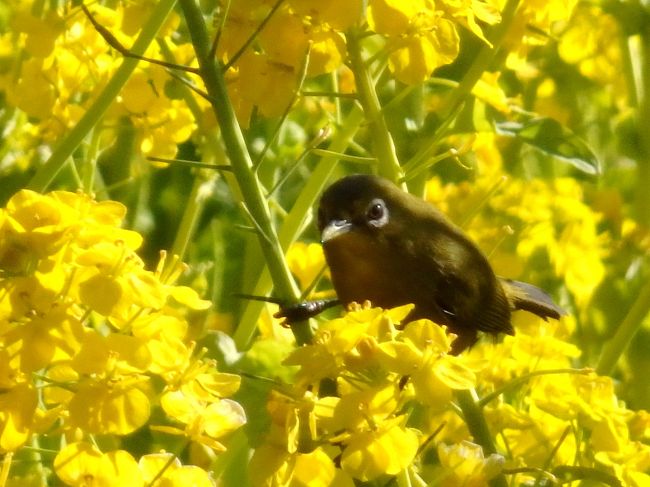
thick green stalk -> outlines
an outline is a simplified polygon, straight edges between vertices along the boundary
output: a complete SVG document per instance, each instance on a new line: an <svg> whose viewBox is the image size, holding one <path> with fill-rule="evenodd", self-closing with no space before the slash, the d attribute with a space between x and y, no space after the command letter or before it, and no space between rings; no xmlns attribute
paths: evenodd
<svg viewBox="0 0 650 487"><path fill-rule="evenodd" d="M137 66L139 60L132 58L124 58L121 64L100 94L79 121L62 141L58 145L45 163L37 172L28 185L30 189L41 192L46 190L68 159L91 130L96 126L115 99ZM143 55L149 45L154 39L157 33L175 4L176 0L163 0L155 3L151 15L131 49L132 54Z"/></svg>
<svg viewBox="0 0 650 487"><path fill-rule="evenodd" d="M338 163L338 159L334 156L328 156L322 158L311 173L309 178L284 221L279 232L279 238L283 249L287 249L297 238L311 209ZM341 153L345 151L361 123L363 119L363 111L356 105L347 116L343 124L334 134L328 149L335 153ZM234 336L234 341L239 349L247 349L254 333L258 317L264 304L258 301L250 301L247 306ZM271 285L271 280L268 272L264 272L257 281L252 294L257 295L265 295L269 292Z"/></svg>
<svg viewBox="0 0 650 487"><path fill-rule="evenodd" d="M640 72L639 79L635 78L631 57L627 51L625 70L626 77L630 91L631 104L636 106L637 114L637 126L640 134L641 152L637 160L636 220L644 226L650 225L650 193L647 189L647 183L650 178L650 140L641 133L650 125L650 30L646 28L640 32L640 50L641 54L638 67ZM603 375L611 374L619 359L625 352L630 342L650 311L650 284L646 284L641 290L622 322L616 329L614 335L604 346L596 366L596 373ZM607 4L614 14L620 12L618 2ZM625 26L626 16L617 17L621 25L621 30L625 33Z"/></svg>
<svg viewBox="0 0 650 487"><path fill-rule="evenodd" d="M486 457L497 452L496 448L481 408L473 390L460 390L456 392L456 400L461 410L470 433L473 437L474 441L481 446ZM499 474L489 482L491 487L508 487L504 474Z"/></svg>
<svg viewBox="0 0 650 487"><path fill-rule="evenodd" d="M180 222L171 251L172 256L177 256L182 261L188 246L194 235L197 223L201 215L211 188L219 175L213 170L195 170L193 174L195 179ZM205 144L215 153L215 157L205 156L208 150L202 150L204 158L208 157L208 160L215 158L221 161L226 160L215 129L206 127L201 109L195 98L195 95L190 88L179 80L178 84L183 99L192 114L201 134L205 139ZM176 63L173 53L165 42L159 42L162 54L167 62ZM167 263L173 263L174 259L169 259Z"/></svg>
<svg viewBox="0 0 650 487"><path fill-rule="evenodd" d="M618 326L614 335L604 346L596 367L596 372L600 375L610 375L619 359L624 353L633 337L642 325L645 318L650 312L650 282L641 289L635 301L625 317L622 323Z"/></svg>
<svg viewBox="0 0 650 487"><path fill-rule="evenodd" d="M179 0L181 5L200 68L200 74L205 84L216 117L219 125L226 150L240 191L251 218L258 231L259 241L272 277L276 294L279 298L289 303L298 301L299 295L284 259L283 251L272 223L268 206L260 183L253 169L253 164L226 89L225 82L221 68L210 55L211 43L204 18L195 0ZM307 322L292 327L298 343L307 343L311 338L311 331Z"/></svg>
<svg viewBox="0 0 650 487"><path fill-rule="evenodd" d="M181 261L183 260L188 246L194 235L195 229L204 207L206 201L211 194L210 188L214 185L214 181L219 175L214 172L208 173L204 170L198 172L195 176L193 186L190 194L185 204L185 208L171 250L171 254L178 257ZM168 261L173 263L173 260Z"/></svg>
<svg viewBox="0 0 650 487"><path fill-rule="evenodd" d="M351 29L346 36L348 54L355 79L358 97L363 109L366 121L372 134L373 146L373 154L378 160L379 173L398 184L403 174L397 156L394 143L388 128L374 84L362 55L362 49L359 37L359 30Z"/></svg>
<svg viewBox="0 0 650 487"><path fill-rule="evenodd" d="M495 28L490 38L492 46L484 44L479 52L463 77L459 84L445 101L444 107L441 111L443 117L449 116L461 105L493 61L495 55L502 43L513 21L517 8L519 4L519 0L508 0L502 12L501 22Z"/></svg>
<svg viewBox="0 0 650 487"><path fill-rule="evenodd" d="M488 69L512 24L520 0L508 0L502 12L501 22L496 26L490 39L492 46L485 44L475 57L462 79L445 100L439 111L439 118L443 121L434 134L422 148L407 163L408 167L416 167L438 150L438 143L446 134L449 127L456 117L465 101L484 72Z"/></svg>

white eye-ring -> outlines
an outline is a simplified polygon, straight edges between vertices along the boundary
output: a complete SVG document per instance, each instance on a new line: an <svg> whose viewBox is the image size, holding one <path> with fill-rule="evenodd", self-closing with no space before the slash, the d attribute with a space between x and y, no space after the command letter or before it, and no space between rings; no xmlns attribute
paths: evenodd
<svg viewBox="0 0 650 487"><path fill-rule="evenodd" d="M373 199L368 207L366 214L367 223L375 227L381 227L388 223L389 217L389 213L385 203L382 199Z"/></svg>

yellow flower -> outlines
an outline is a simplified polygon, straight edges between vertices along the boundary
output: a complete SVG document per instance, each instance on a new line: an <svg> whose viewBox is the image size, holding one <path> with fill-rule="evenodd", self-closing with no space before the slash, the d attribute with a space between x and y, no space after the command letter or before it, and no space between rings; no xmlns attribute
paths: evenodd
<svg viewBox="0 0 650 487"><path fill-rule="evenodd" d="M289 2L293 10L300 15L306 18L311 18L314 24L326 24L339 31L345 31L361 18L362 12L362 0L335 0L324 2L317 0L290 0Z"/></svg>
<svg viewBox="0 0 650 487"><path fill-rule="evenodd" d="M68 485L74 486L83 485L90 485L99 487L144 486L144 482L137 463L129 453L123 450L118 450L104 454L95 447L87 443L81 442L69 444L60 451L55 458L54 463L55 470L60 479Z"/></svg>
<svg viewBox="0 0 650 487"><path fill-rule="evenodd" d="M36 390L29 384L25 383L20 383L10 388L0 391L0 450L4 453L16 450L28 441L33 431L36 410L38 398Z"/></svg>
<svg viewBox="0 0 650 487"><path fill-rule="evenodd" d="M368 20L371 28L378 33L387 36L389 53L389 67L397 79L407 84L420 83L429 77L434 69L442 65L451 63L459 53L459 37L453 22L441 16L441 12L436 10L434 3L428 0L420 0L408 2L400 2L396 0L371 0L368 9Z"/></svg>
<svg viewBox="0 0 650 487"><path fill-rule="evenodd" d="M384 310L377 308L365 308L353 310L348 313L342 318L332 320L324 324L319 330L315 339L315 344L299 348L290 354L285 361L285 365L300 365L301 369L297 375L297 382L302 384L316 383L325 377L335 377L346 366L352 369L364 369L373 359L373 342L378 339L383 340L389 339L396 334L395 325L405 318L408 313L412 308L412 304L389 310Z"/></svg>
<svg viewBox="0 0 650 487"><path fill-rule="evenodd" d="M328 429L335 431L347 430L352 431L365 431L369 425L380 424L384 419L392 416L398 405L400 391L396 383L384 383L376 386L357 390L344 384L340 384L339 391L341 397L335 405L331 419L328 423Z"/></svg>
<svg viewBox="0 0 650 487"><path fill-rule="evenodd" d="M448 445L442 443L438 445L438 454L441 464L445 469L442 475L443 479L440 485L445 486L455 486L460 485L468 487L480 487L486 485L488 481L498 474L502 468L504 463L504 459L501 455L493 454L485 459L482 448L478 445L467 441L464 441L458 444Z"/></svg>
<svg viewBox="0 0 650 487"><path fill-rule="evenodd" d="M288 107L293 98L297 82L297 67L274 60L264 53L245 52L236 64L232 82L228 86L230 95L237 113L238 119L243 127L248 127L253 107L258 107L262 115L269 118L281 115Z"/></svg>
<svg viewBox="0 0 650 487"><path fill-rule="evenodd" d="M352 487L355 485L351 477L341 470L336 468L331 458L321 449L317 449L312 452L304 454L297 455L293 472L292 485L298 486L323 487Z"/></svg>
<svg viewBox="0 0 650 487"><path fill-rule="evenodd" d="M326 266L323 250L321 245L316 243L306 243L298 241L292 244L287 252L286 259L291 272L296 276L300 284L301 289L307 289Z"/></svg>
<svg viewBox="0 0 650 487"><path fill-rule="evenodd" d="M146 485L158 485L159 484L171 487L185 487L189 486L198 487L214 487L214 483L211 479L209 474L204 470L195 466L187 465L182 465L179 460L170 453L156 453L142 456L138 463L141 472Z"/></svg>
<svg viewBox="0 0 650 487"><path fill-rule="evenodd" d="M150 401L147 393L142 390L146 388L146 378L142 376L120 376L120 377L97 379L85 379L80 382L77 389L68 406L70 413L69 424L74 427L78 427L87 432L97 434L112 434L123 435L131 433L144 425L148 421L150 414Z"/></svg>
<svg viewBox="0 0 650 487"><path fill-rule="evenodd" d="M498 83L500 73L491 73L486 71L473 87L472 92L477 98L503 113L510 113L511 109L510 104L506 95Z"/></svg>
<svg viewBox="0 0 650 487"><path fill-rule="evenodd" d="M559 465L574 461L578 442L574 435L565 436L567 428L567 421L547 413L533 405L530 409L523 407L516 408L507 404L502 404L486 408L485 414L492 431L499 434L499 441L502 445L502 451L509 451L511 458L526 465L542 467L554 453L553 462Z"/></svg>
<svg viewBox="0 0 650 487"><path fill-rule="evenodd" d="M7 100L10 105L14 106L23 111L29 116L40 120L45 119L51 114L56 100L56 90L47 75L47 71L44 66L44 59L33 58L24 62L20 79L15 82L11 88L7 90Z"/></svg>
<svg viewBox="0 0 650 487"><path fill-rule="evenodd" d="M403 427L404 417L398 417L391 420L384 420L377 428L351 435L349 439L345 441L345 448L341 457L341 468L354 477L362 481L371 481L383 474L395 475L411 465L416 454L419 444L416 431Z"/></svg>
<svg viewBox="0 0 650 487"><path fill-rule="evenodd" d="M602 8L581 5L576 10L567 29L562 33L558 47L558 51L563 60L569 63L577 65L583 75L598 83L610 85L612 89L612 93L619 96L626 93L626 87L624 79L621 75L620 68L623 62L619 44L611 39L618 39L621 35L618 21L612 16L604 12Z"/></svg>
<svg viewBox="0 0 650 487"><path fill-rule="evenodd" d="M452 390L468 389L474 386L476 379L474 373L468 366L465 358L448 355L451 340L446 334L444 329L428 320L420 320L407 324L403 332L397 337L396 341L380 343L378 348L382 354L379 358L379 362L387 368L405 376L409 376L414 388L416 398L424 404L433 405L445 405L451 398Z"/></svg>
<svg viewBox="0 0 650 487"><path fill-rule="evenodd" d="M161 405L168 416L185 425L185 429L163 426L154 426L155 430L172 434L185 436L216 451L222 451L226 448L216 439L226 435L246 423L246 416L242 407L234 401L227 399L218 399L206 400L179 390L166 392L161 398Z"/></svg>
<svg viewBox="0 0 650 487"><path fill-rule="evenodd" d="M629 442L623 451L600 451L595 454L595 460L609 470L614 472L615 476L624 482L623 485L627 485L635 487L642 487L650 484L650 476L647 472L650 467L650 449L647 444L636 442Z"/></svg>
<svg viewBox="0 0 650 487"><path fill-rule="evenodd" d="M7 270L18 273L31 265L33 261L55 253L65 244L65 239L70 227L73 223L74 215L65 205L58 204L50 198L29 190L21 190L12 197L7 204L2 223L3 243L2 262L6 261ZM22 263L18 265L11 261Z"/></svg>
<svg viewBox="0 0 650 487"><path fill-rule="evenodd" d="M13 369L26 373L36 372L53 362L69 359L79 350L83 326L65 307L52 303L52 308L46 310L46 314L33 316L28 323L14 323L9 325L3 337L2 342L12 357L10 364Z"/></svg>
<svg viewBox="0 0 650 487"><path fill-rule="evenodd" d="M440 8L445 9L453 19L468 29L485 43L490 44L486 38L480 25L477 20L489 25L495 25L501 21L501 16L496 2L489 0L485 1L479 0L463 0L459 1L453 0L448 0L441 2Z"/></svg>
<svg viewBox="0 0 650 487"><path fill-rule="evenodd" d="M11 22L11 26L15 31L23 33L26 37L25 42L25 49L31 56L43 58L48 56L53 50L57 36L59 36L63 30L63 20L54 12L48 12L45 18L37 18L23 6L20 10L15 11Z"/></svg>

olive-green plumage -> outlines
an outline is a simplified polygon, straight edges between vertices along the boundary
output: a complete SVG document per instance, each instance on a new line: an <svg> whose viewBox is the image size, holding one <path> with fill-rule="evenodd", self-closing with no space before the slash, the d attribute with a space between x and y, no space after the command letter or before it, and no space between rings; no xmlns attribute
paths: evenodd
<svg viewBox="0 0 650 487"><path fill-rule="evenodd" d="M369 300L375 305L386 308L412 303L416 306L407 319L428 318L447 327L458 336L451 351L458 353L476 342L478 332L515 334L510 321L511 310L524 309L543 317L558 318L564 312L541 290L531 285L496 277L486 258L472 241L430 204L401 190L388 180L376 176L356 175L343 178L328 188L321 198L318 215L320 231L326 257L338 297L344 304Z"/></svg>

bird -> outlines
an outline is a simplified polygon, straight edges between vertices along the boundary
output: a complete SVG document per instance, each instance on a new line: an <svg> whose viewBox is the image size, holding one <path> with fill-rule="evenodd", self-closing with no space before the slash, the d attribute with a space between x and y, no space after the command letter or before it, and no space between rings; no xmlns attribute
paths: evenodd
<svg viewBox="0 0 650 487"><path fill-rule="evenodd" d="M476 343L480 332L496 336L500 334L514 335L515 331L511 323L511 311L526 310L545 319L558 319L565 313L546 292L531 284L496 276L487 258L473 241L435 207L422 199L404 191L387 179L375 175L358 174L343 177L326 189L321 198L317 214L320 235L333 286L339 302L345 305L370 301L374 307L391 308L411 303L415 306L404 322L425 318L445 327L456 336L451 346L450 354L458 355Z"/></svg>

